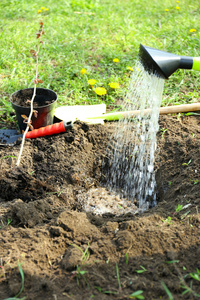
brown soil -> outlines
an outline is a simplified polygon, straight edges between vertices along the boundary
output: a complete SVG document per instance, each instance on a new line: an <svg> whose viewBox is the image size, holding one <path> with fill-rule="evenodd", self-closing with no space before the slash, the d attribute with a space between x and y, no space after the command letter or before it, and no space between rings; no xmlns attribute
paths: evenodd
<svg viewBox="0 0 200 300"><path fill-rule="evenodd" d="M83 198L89 197L97 201L103 192L107 201L121 201L109 193L105 195L104 176L106 170L102 171L102 165L110 135L115 127L115 123L107 123L103 125L87 125L83 123L76 123L71 131L63 134L26 141L20 168L14 168L20 145L1 147L0 152L1 157L0 190L0 299L17 296L22 286L22 291L18 298L43 300L48 299L128 299L132 293L141 290L145 299L170 299L162 283L165 284L175 299L195 299L200 292L200 283L189 275L200 270L200 216L198 212L200 205L200 158L199 154L200 138L200 118L193 116L180 118L163 115L160 119L160 130L158 134L158 149L156 154L157 206L142 214L129 212L120 214L121 204L117 215L110 212L100 215L84 211ZM190 287L192 281L192 290L182 296L184 290L183 285ZM182 204L182 210L176 211L177 206Z"/></svg>
<svg viewBox="0 0 200 300"><path fill-rule="evenodd" d="M34 99L34 108L41 107L49 105L54 102L57 98L57 95L52 91L48 89L38 88L37 87L36 95ZM16 105L30 108L30 102L32 98L33 92L33 88L28 88L26 89L20 90L11 95L11 102L12 102Z"/></svg>

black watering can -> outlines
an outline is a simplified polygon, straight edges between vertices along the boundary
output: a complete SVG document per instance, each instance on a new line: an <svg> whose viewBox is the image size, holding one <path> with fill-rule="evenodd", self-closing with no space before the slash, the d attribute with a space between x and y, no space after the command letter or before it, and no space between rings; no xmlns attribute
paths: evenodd
<svg viewBox="0 0 200 300"><path fill-rule="evenodd" d="M181 56L170 53L145 46L141 44L140 43L139 57L140 61L144 67L144 69L150 73L156 74L158 76L162 78L166 79L178 69L192 69L200 71L200 57L193 57Z"/></svg>

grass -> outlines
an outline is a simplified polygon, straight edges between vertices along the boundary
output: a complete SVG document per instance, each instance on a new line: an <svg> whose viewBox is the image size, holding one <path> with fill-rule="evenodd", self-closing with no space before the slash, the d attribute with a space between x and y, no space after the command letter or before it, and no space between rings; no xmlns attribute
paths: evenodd
<svg viewBox="0 0 200 300"><path fill-rule="evenodd" d="M170 300L174 300L174 299L171 293L166 285L163 281L161 281L161 285L162 285L165 291L168 296L168 299Z"/></svg>
<svg viewBox="0 0 200 300"><path fill-rule="evenodd" d="M24 281L25 281L24 277L24 273L22 268L21 265L23 264L18 262L18 266L17 264L21 278L21 286L20 290L17 295L11 298L3 299L6 300L25 300L26 298L27 297L19 298L18 298L23 291L24 289Z"/></svg>
<svg viewBox="0 0 200 300"><path fill-rule="evenodd" d="M43 83L41 87L53 89L58 95L58 104L91 104L104 102L114 108L123 98L128 88L130 72L129 67L133 67L138 57L140 43L159 49L186 56L198 56L200 43L199 38L199 26L198 22L200 13L199 0L194 0L190 4L185 0L178 4L174 1L168 0L161 2L154 0L150 1L144 0L129 1L118 0L114 1L99 1L73 0L67 1L63 0L56 2L49 0L46 5L47 11L43 9L41 13L37 13L41 6L41 1L21 0L2 0L0 4L0 10L4 12L0 21L1 50L0 67L0 112L13 111L9 102L10 95L17 90L33 86L34 72L34 60L31 56L30 50L35 48L36 42L35 38L39 21L43 19L45 31L44 44L41 51L39 74ZM200 83L198 71L180 70L173 74L165 84L162 105L166 105L197 102ZM97 96L87 83L90 78L97 80L96 86L107 88L107 95ZM117 82L121 86L117 89L112 89L108 86L110 82ZM87 70L86 74L79 73L82 68ZM119 62L113 62L113 58L118 58ZM190 33L190 29L197 30ZM180 9L175 8L179 5Z"/></svg>

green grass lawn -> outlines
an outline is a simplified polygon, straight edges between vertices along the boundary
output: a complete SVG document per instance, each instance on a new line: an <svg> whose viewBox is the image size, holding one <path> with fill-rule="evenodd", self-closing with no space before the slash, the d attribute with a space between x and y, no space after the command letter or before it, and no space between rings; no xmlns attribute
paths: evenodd
<svg viewBox="0 0 200 300"><path fill-rule="evenodd" d="M35 74L35 61L29 50L36 48L37 43L36 34L39 28L39 21L43 20L45 32L39 58L39 78L44 82L37 86L52 89L58 94L58 104L92 104L104 102L113 107L125 96L128 86L132 68L138 59L139 47L140 43L152 47L177 54L188 56L200 56L200 11L199 0L183 0L179 1L171 0L162 1L152 0L117 0L113 1L107 0L62 0L56 1L50 0L43 3L37 0L1 0L0 5L1 16L0 23L0 33L1 37L0 50L0 105L1 113L7 110L11 110L9 99L10 95L17 90L33 86L33 82ZM198 98L200 83L200 75L197 71L185 70L177 70L165 83L162 105L198 102ZM104 87L107 91L106 95L98 96L88 84L89 78L97 81L94 87ZM114 89L109 86L109 82L117 82L120 88ZM86 70L87 74L80 74L82 69ZM116 57L119 62L113 62Z"/></svg>

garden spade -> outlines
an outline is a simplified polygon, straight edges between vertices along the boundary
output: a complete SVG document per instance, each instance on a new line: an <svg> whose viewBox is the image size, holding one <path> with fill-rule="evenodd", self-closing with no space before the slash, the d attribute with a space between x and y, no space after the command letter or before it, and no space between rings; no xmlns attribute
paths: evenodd
<svg viewBox="0 0 200 300"><path fill-rule="evenodd" d="M106 108L106 104L98 104L100 105L66 106L62 106L58 107L55 111L55 117L63 121L37 129L27 132L25 138L34 138L41 137L49 135L58 134L64 132L73 127L73 123L77 120L83 121L92 124L103 124L104 120L109 121L116 121L125 118L133 118L140 114L141 112L140 110L126 111L115 112L105 113ZM160 115L166 114L181 113L200 111L200 103L193 103L195 104L174 105L176 106L161 107L159 111ZM13 129L4 129L0 131L0 146L10 145L14 145L16 143L20 143L20 139L23 135L17 134L17 130ZM145 115L151 113L153 109L145 109L141 113Z"/></svg>
<svg viewBox="0 0 200 300"><path fill-rule="evenodd" d="M84 105L66 106L61 106L56 108L55 113L55 117L60 120L69 121L75 122L77 120L81 121L85 121L88 123L94 124L99 123L103 124L103 119L101 118L99 119L94 117L100 116L106 112L106 104L102 103L103 104L88 105Z"/></svg>
<svg viewBox="0 0 200 300"><path fill-rule="evenodd" d="M195 57L181 56L167 52L148 47L141 44L140 43L139 56L140 61L144 67L145 70L162 78L166 79L178 69L191 69L195 70L200 71L200 57Z"/></svg>
<svg viewBox="0 0 200 300"><path fill-rule="evenodd" d="M68 114L68 112L69 106L60 106L62 107L58 107L55 111L55 115L58 119L66 121L70 121L73 114L73 118L78 119L85 122L94 124L96 123L100 123L106 120L107 121L117 121L124 118L133 118L139 115L139 114L146 115L150 114L153 110L149 108L142 110L120 111L107 113L101 112L97 110L92 114L88 114L83 121L83 116L82 116L78 113L77 115L76 112L76 106L71 106L71 115ZM159 112L160 115L168 114L183 113L198 111L200 111L200 103L195 103L191 104L187 104L171 106L164 107L160 107Z"/></svg>

